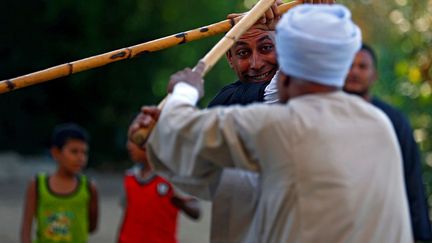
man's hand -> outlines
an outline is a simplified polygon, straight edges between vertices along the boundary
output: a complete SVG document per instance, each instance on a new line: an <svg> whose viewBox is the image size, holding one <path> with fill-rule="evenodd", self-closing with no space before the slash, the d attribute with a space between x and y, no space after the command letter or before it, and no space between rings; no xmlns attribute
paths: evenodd
<svg viewBox="0 0 432 243"><path fill-rule="evenodd" d="M149 129L153 128L159 117L161 111L156 107L154 106L142 106L141 111L132 122L129 127L128 132L128 136L130 140L135 132L136 132L140 129ZM145 143L141 144L144 145Z"/></svg>
<svg viewBox="0 0 432 243"><path fill-rule="evenodd" d="M272 5L270 9L266 11L264 15L257 22L257 24L262 24L267 25L270 30L274 30L276 25L279 20L281 16L276 7L284 3L280 0L276 0L276 2ZM232 13L227 16L228 19L232 19L241 16L245 15L245 13Z"/></svg>
<svg viewBox="0 0 432 243"><path fill-rule="evenodd" d="M197 89L200 99L204 94L204 89L203 84L204 82L202 77L205 66L204 62L199 62L195 68L194 70L187 68L174 74L170 77L170 81L168 85L168 93L171 93L173 91L174 87L177 83L183 82L188 84L192 86Z"/></svg>
<svg viewBox="0 0 432 243"><path fill-rule="evenodd" d="M132 142L136 143L141 146L144 146L148 137L149 133L153 128L159 118L161 111L158 107L154 106L143 106L140 113L137 115L130 125L128 131L128 137ZM202 76L205 69L205 65L204 62L200 61L193 71L188 68L175 74L171 76L171 79L168 86L168 92L171 93L175 85L180 82L184 82L196 88L201 98L203 95L203 81Z"/></svg>

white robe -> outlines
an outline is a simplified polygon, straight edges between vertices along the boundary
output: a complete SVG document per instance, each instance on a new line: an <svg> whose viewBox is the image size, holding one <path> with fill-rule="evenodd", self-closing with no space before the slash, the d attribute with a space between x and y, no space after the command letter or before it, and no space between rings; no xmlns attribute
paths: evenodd
<svg viewBox="0 0 432 243"><path fill-rule="evenodd" d="M150 138L148 146L149 158L157 170L174 182L181 182L182 178L195 178L195 189L204 196L208 196L208 182L220 175L220 167L235 167L260 172L260 194L254 219L244 242L270 243L295 242L412 242L407 203L403 182L400 152L388 118L381 112L359 98L340 92L300 96L285 105L274 105L256 104L245 107L218 108L199 111L189 102L174 93L168 101Z"/></svg>
<svg viewBox="0 0 432 243"><path fill-rule="evenodd" d="M222 173L212 197L212 209L210 235L210 243L233 243L242 242L247 234L252 223L260 193L259 180L259 175L249 171L231 168L225 168Z"/></svg>

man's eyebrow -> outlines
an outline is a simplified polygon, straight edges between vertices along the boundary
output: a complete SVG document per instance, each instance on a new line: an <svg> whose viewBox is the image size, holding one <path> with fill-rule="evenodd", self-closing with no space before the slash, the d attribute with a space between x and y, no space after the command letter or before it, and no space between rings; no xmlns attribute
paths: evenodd
<svg viewBox="0 0 432 243"><path fill-rule="evenodd" d="M271 36L265 36L261 37L258 41L260 42L268 39L269 40L273 41L274 40L269 37Z"/></svg>
<svg viewBox="0 0 432 243"><path fill-rule="evenodd" d="M241 41L237 41L236 43L235 41L234 47L245 45L248 45L248 43Z"/></svg>
<svg viewBox="0 0 432 243"><path fill-rule="evenodd" d="M247 42L239 41L235 42L235 43L233 47L241 46L246 45L247 47L248 43ZM268 40L273 41L272 37L271 39L270 36L266 35L267 36L264 36L260 38L259 38L257 42L261 42L265 40Z"/></svg>

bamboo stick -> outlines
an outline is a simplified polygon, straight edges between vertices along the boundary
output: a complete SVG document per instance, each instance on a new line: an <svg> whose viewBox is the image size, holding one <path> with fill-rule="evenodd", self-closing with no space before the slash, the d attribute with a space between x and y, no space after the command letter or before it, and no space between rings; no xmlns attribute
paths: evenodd
<svg viewBox="0 0 432 243"><path fill-rule="evenodd" d="M201 72L202 78L229 49L241 36L245 32L269 9L276 0L260 0L226 35L196 64L204 63L204 70ZM143 146L154 127L156 123L156 121L149 126L150 127L140 129L131 135L131 140L138 145ZM159 104L158 107L161 111L162 110L168 97L167 95ZM197 66L193 69L195 70Z"/></svg>
<svg viewBox="0 0 432 243"><path fill-rule="evenodd" d="M234 19L230 19L192 30L157 39L152 41L116 50L87 58L59 65L29 74L6 80L0 81L0 94L48 81L98 67L122 60L136 57L146 53L153 52L171 47L188 42L223 33L231 29L240 21L242 17L238 17ZM295 1L278 6L278 11L282 13L303 2L300 0Z"/></svg>

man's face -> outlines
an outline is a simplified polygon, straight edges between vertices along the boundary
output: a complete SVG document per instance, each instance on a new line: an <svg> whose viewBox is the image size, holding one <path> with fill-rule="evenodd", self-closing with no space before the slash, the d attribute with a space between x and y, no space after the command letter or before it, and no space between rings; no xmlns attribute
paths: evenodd
<svg viewBox="0 0 432 243"><path fill-rule="evenodd" d="M278 68L275 51L275 45L274 32L267 30L254 27L248 31L240 37L240 38L229 51L227 54L227 58L231 66L236 73L239 79L244 82L266 82L271 80Z"/></svg>
<svg viewBox="0 0 432 243"><path fill-rule="evenodd" d="M345 82L344 89L346 92L355 94L363 96L367 95L369 91L369 87L373 84L377 77L373 59L369 52L365 50L360 50L356 55L347 77Z"/></svg>

